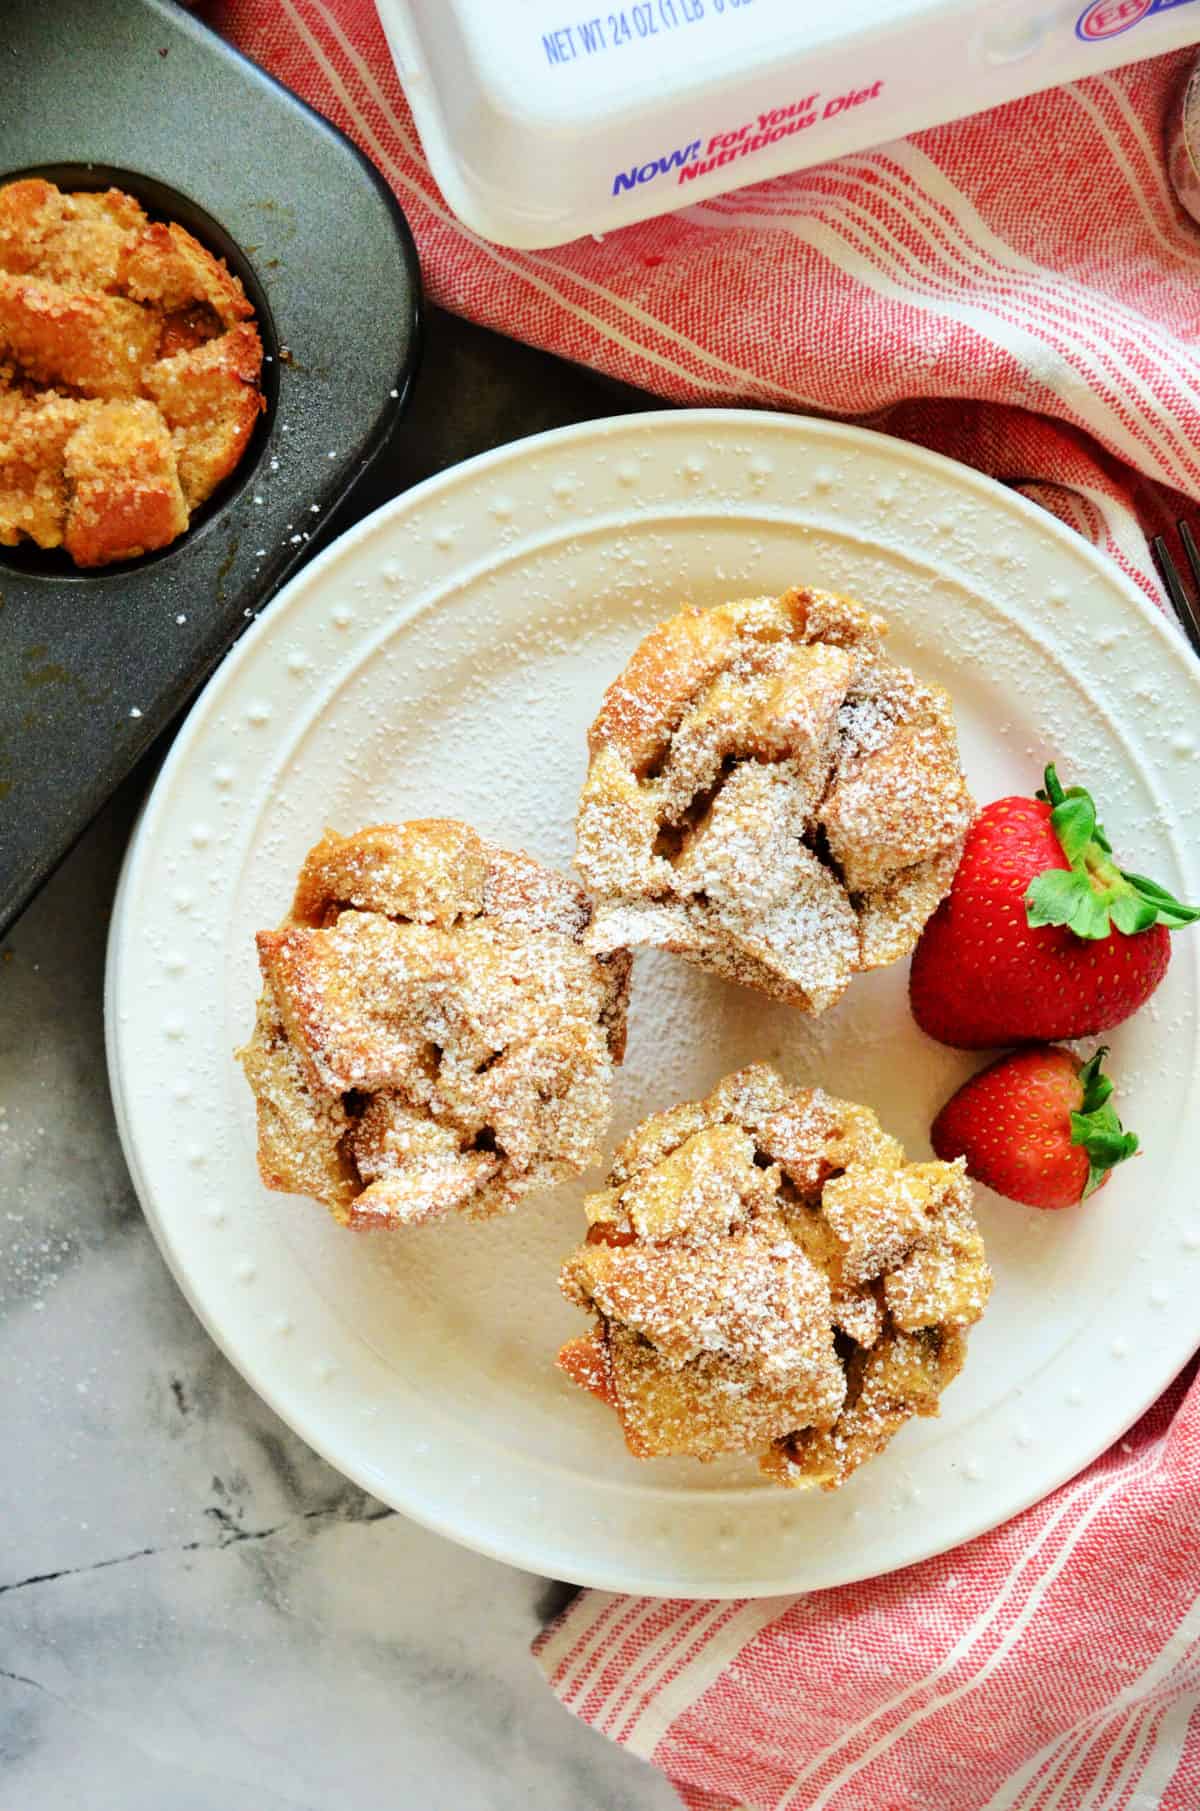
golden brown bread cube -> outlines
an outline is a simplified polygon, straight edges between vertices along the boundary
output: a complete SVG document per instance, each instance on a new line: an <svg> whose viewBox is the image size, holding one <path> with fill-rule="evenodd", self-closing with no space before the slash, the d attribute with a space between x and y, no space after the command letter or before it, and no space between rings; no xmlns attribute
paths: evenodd
<svg viewBox="0 0 1200 1811"><path fill-rule="evenodd" d="M78 393L93 398L130 397L138 395L145 369L154 357L160 330L158 320L132 301L118 296L73 289L32 275L17 276L0 271L0 354L36 385Z"/></svg>
<svg viewBox="0 0 1200 1811"><path fill-rule="evenodd" d="M45 549L62 544L68 501L65 473L65 451L86 413L97 406L51 392L33 397L0 387L0 544L15 545L26 536Z"/></svg>
<svg viewBox="0 0 1200 1811"><path fill-rule="evenodd" d="M252 318L253 312L240 283L223 264L177 223L143 222L141 231L123 241L116 276L117 285L138 303L151 304L168 315L199 305L206 305L227 329Z"/></svg>
<svg viewBox="0 0 1200 1811"><path fill-rule="evenodd" d="M263 406L259 385L262 352L257 329L250 323L243 322L195 347L162 358L146 372L144 386L174 438L179 481L190 508L195 508L237 467Z"/></svg>
<svg viewBox="0 0 1200 1811"><path fill-rule="evenodd" d="M65 447L63 471L69 498L64 522L63 545L77 565L90 568L166 546L187 528L188 510L181 490L171 438L156 410L145 400L104 401L88 413Z"/></svg>
<svg viewBox="0 0 1200 1811"><path fill-rule="evenodd" d="M645 1120L618 1149L606 1188L587 1200L588 1236L565 1263L559 1283L568 1300L597 1317L591 1335L568 1342L558 1358L565 1375L616 1410L629 1449L636 1457L760 1453L763 1470L781 1484L837 1487L915 1414L937 1414L938 1397L962 1364L965 1329L983 1313L991 1283L963 1163L910 1163L867 1108L790 1084L764 1064L727 1076L706 1100L682 1104Z"/></svg>
<svg viewBox="0 0 1200 1811"><path fill-rule="evenodd" d="M884 1449L898 1430L914 1416L937 1416L942 1392L959 1372L965 1355L965 1339L958 1328L935 1326L908 1334L889 1325L871 1348L856 1348L847 1367L847 1388L844 1409L832 1427L804 1429L778 1442L762 1462L762 1468L774 1481L796 1489L818 1484L827 1490L836 1488L854 1471Z"/></svg>
<svg viewBox="0 0 1200 1811"><path fill-rule="evenodd" d="M35 272L41 277L66 286L101 292L117 290L120 261L132 234L146 225L146 216L134 198L112 189L106 192L66 194L44 178L24 178L0 187L0 269L16 275Z"/></svg>

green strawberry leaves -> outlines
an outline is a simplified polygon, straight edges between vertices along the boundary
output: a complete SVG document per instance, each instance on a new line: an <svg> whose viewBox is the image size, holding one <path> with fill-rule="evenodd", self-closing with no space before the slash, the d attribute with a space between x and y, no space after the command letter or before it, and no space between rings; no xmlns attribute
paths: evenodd
<svg viewBox="0 0 1200 1811"><path fill-rule="evenodd" d="M1180 928L1200 920L1200 908L1185 905L1177 900L1166 890L1147 878L1122 869L1122 877L1134 890L1135 894L1155 911L1157 921L1166 924L1169 929Z"/></svg>
<svg viewBox="0 0 1200 1811"><path fill-rule="evenodd" d="M1101 840L1095 835L1098 829L1094 803L1084 788L1076 787L1064 791L1051 764L1045 771L1045 785L1036 796L1052 804L1051 823L1068 862L1072 864L1081 859L1093 840ZM1101 830L1102 848L1111 848Z"/></svg>
<svg viewBox="0 0 1200 1811"><path fill-rule="evenodd" d="M1110 1101L1113 1087L1111 1079L1101 1071L1108 1047L1101 1047L1081 1069L1078 1078L1083 1090L1081 1109L1070 1113L1072 1143L1085 1149L1089 1162L1089 1172L1082 1198L1086 1199L1100 1184L1111 1169L1133 1155L1140 1143L1136 1134L1125 1131Z"/></svg>
<svg viewBox="0 0 1200 1811"><path fill-rule="evenodd" d="M1113 925L1124 934L1131 935L1150 928L1159 918L1158 910L1153 902L1143 897L1136 890L1128 893L1122 893L1113 898L1109 909Z"/></svg>
<svg viewBox="0 0 1200 1811"><path fill-rule="evenodd" d="M1095 891L1086 871L1070 870L1046 870L1031 882L1025 896L1027 922L1034 928L1045 925L1067 926L1082 938L1098 940L1108 936L1110 926L1108 906Z"/></svg>
<svg viewBox="0 0 1200 1811"><path fill-rule="evenodd" d="M1113 927L1129 936L1147 930L1158 922L1173 930L1200 921L1200 908L1185 905L1152 880L1118 868L1111 858L1111 843L1097 819L1093 799L1083 787L1063 788L1052 763L1045 768L1044 786L1035 796L1052 806L1050 823L1069 866L1065 869L1048 869L1032 880L1025 894L1026 918L1030 927L1065 926L1082 939L1096 941L1106 938Z"/></svg>

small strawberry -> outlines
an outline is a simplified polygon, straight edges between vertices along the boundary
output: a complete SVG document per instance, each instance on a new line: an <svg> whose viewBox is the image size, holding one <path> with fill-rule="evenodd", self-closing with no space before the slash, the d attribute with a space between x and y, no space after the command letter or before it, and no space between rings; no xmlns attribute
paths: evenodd
<svg viewBox="0 0 1200 1811"><path fill-rule="evenodd" d="M1052 765L1045 769L1045 789L1035 797L1006 797L985 807L971 827L951 890L924 929L913 958L910 980L911 1011L924 1031L944 1043L968 1049L1082 1037L1116 1026L1140 1007L1163 979L1170 957L1169 932L1200 919L1200 909L1183 905L1157 884L1117 866L1090 795L1079 786L1064 790Z"/></svg>
<svg viewBox="0 0 1200 1811"><path fill-rule="evenodd" d="M1077 1204L1103 1185L1111 1169L1138 1150L1137 1135L1125 1131L1109 1101L1113 1083L1100 1069L1107 1051L1103 1046L1083 1065L1066 1049L1052 1046L1019 1051L998 1059L967 1081L942 1108L930 1131L936 1156L947 1161L965 1155L969 1175L1006 1197L1041 1209L1058 1209Z"/></svg>

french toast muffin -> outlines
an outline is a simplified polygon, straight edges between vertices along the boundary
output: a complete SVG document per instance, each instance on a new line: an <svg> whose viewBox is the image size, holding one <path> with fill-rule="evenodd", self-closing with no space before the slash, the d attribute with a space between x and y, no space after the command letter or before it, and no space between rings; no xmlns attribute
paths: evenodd
<svg viewBox="0 0 1200 1811"><path fill-rule="evenodd" d="M30 177L0 187L0 544L62 548L79 567L98 567L166 546L187 530L191 514L238 465L264 405L260 385L263 351L252 308L237 277L179 224L151 221L134 198L120 191L65 193L43 178Z"/></svg>
<svg viewBox="0 0 1200 1811"><path fill-rule="evenodd" d="M765 1064L727 1076L703 1101L684 1103L646 1119L618 1148L605 1189L585 1200L588 1236L566 1262L559 1282L568 1300L595 1316L594 1331L563 1346L557 1361L566 1374L616 1410L627 1446L635 1457L758 1454L763 1471L783 1485L837 1487L915 1415L937 1415L940 1396L963 1364L966 1331L987 1305L991 1281L964 1163L909 1163L870 1109L787 1083Z"/></svg>
<svg viewBox="0 0 1200 1811"><path fill-rule="evenodd" d="M589 733L590 763L578 810L576 865L598 902L589 941L596 950L652 943L814 1014L831 1007L856 973L892 963L911 951L926 921L949 889L975 807L962 774L950 698L887 656L885 620L852 599L806 588L678 613L646 637L608 691Z"/></svg>
<svg viewBox="0 0 1200 1811"><path fill-rule="evenodd" d="M253 1035L239 1056L256 1098L259 1172L269 1188L311 1195L350 1227L400 1227L450 1214L481 1218L510 1210L521 1197L579 1173L597 1160L610 1117L613 1068L623 1057L630 958L620 950L597 958L583 945L591 908L579 886L525 854L503 850L457 821L436 819L370 827L346 838L329 832L303 864L290 916L280 928L256 937L263 985Z"/></svg>

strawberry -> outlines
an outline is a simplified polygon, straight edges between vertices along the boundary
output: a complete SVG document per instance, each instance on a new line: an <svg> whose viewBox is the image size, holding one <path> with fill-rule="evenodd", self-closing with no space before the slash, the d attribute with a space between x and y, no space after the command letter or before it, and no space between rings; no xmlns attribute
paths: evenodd
<svg viewBox="0 0 1200 1811"><path fill-rule="evenodd" d="M1041 1209L1060 1209L1080 1202L1105 1183L1112 1168L1138 1150L1137 1135L1125 1131L1109 1101L1113 1082L1100 1071L1107 1050L1102 1046L1085 1065L1061 1046L1021 1050L998 1059L967 1081L942 1108L931 1129L931 1141L938 1158L949 1161L964 1155L970 1175L1006 1197Z"/></svg>
<svg viewBox="0 0 1200 1811"><path fill-rule="evenodd" d="M1199 909L1182 904L1154 882L1118 867L1090 796L1080 786L1064 790L1052 765L1045 769L1045 789L1034 797L1005 797L985 807L972 825L950 893L926 925L913 957L909 997L916 1022L933 1038L957 1047L976 1048L1088 1036L1116 1026L1140 1007L1163 979L1170 957L1169 931L1200 919Z"/></svg>

